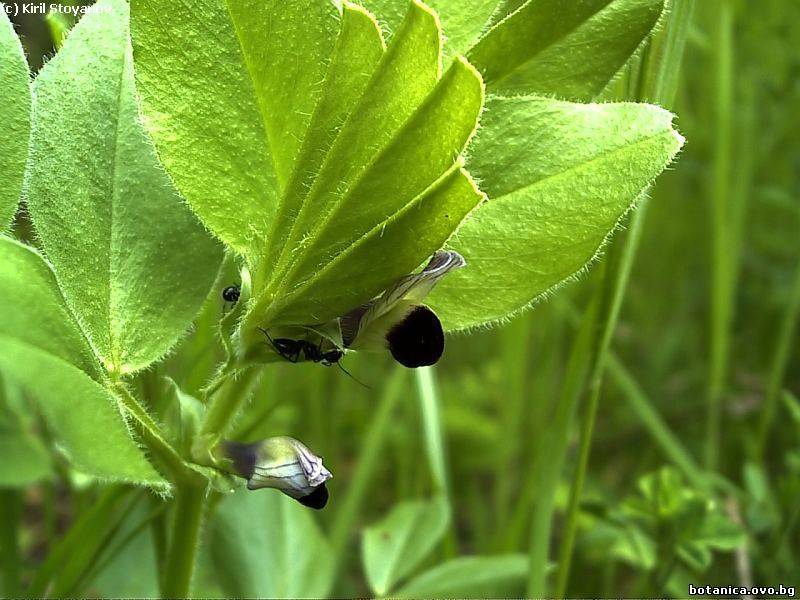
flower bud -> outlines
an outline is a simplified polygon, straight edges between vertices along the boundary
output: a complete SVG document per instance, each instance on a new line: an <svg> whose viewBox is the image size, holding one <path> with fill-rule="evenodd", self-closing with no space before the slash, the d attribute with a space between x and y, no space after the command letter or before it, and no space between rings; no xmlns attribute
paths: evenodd
<svg viewBox="0 0 800 600"><path fill-rule="evenodd" d="M366 351L388 349L396 361L409 368L434 365L444 352L445 339L443 327L435 311L421 302L445 275L466 265L465 259L456 251L437 251L421 272L403 277L374 300L358 307L339 319L344 348Z"/></svg>
<svg viewBox="0 0 800 600"><path fill-rule="evenodd" d="M231 461L231 465L234 472L248 480L247 489L254 490L268 487L278 489L306 506L316 509L321 509L327 504L328 494L325 482L333 476L322 464L322 458L311 452L304 444L293 438L285 436L279 436L248 444L232 441L222 442L222 450L224 457Z"/></svg>

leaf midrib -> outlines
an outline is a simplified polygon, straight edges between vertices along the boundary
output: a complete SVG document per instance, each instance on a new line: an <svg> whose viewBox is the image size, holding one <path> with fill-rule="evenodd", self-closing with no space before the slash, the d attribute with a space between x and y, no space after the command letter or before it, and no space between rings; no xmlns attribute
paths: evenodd
<svg viewBox="0 0 800 600"><path fill-rule="evenodd" d="M120 151L119 134L123 101L125 72L128 58L127 53L127 48L125 48L122 58L117 90L116 115L114 130L114 153L111 167L110 188L110 227L108 245L108 271L109 275L108 286L108 328L110 356L114 372L121 372L123 366L120 359L121 351L119 347L119 334L116 330L116 315L118 311L119 295L115 284L116 278L115 268L117 231L115 215L117 202L119 201L119 187L117 183L118 167L120 160Z"/></svg>
<svg viewBox="0 0 800 600"><path fill-rule="evenodd" d="M279 189L276 191L279 195L284 182L281 181L281 177L277 167L275 155L273 151L275 147L275 142L271 138L270 129L267 116L268 112L261 95L257 91L256 82L253 67L246 51L244 43L239 28L231 10L230 4L230 0L224 0L225 9L235 37L243 63L247 72L252 94L255 99L258 110L262 120L262 124L266 145L262 150L266 156L266 163L270 164L275 177L275 181ZM265 38L270 33L272 25L270 20L264 33Z"/></svg>

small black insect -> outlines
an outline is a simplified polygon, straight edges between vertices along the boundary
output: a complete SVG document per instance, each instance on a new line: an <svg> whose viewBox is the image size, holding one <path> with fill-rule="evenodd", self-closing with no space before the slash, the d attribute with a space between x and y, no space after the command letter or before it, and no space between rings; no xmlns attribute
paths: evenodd
<svg viewBox="0 0 800 600"><path fill-rule="evenodd" d="M267 337L275 350L278 354L289 362L296 363L300 361L301 355L305 360L322 364L325 366L331 366L338 363L345 354L341 349L337 348L325 351L322 350L322 340L318 346L306 340L297 340L289 338L279 338L273 339L264 329L260 329Z"/></svg>
<svg viewBox="0 0 800 600"><path fill-rule="evenodd" d="M288 338L272 338L263 328L258 329L267 337L277 354L289 362L294 363L300 362L301 356L304 360L328 366L337 365L345 374L364 387L370 387L357 379L343 367L340 361L344 355L344 351L336 347L332 349L323 351L322 347L323 341L316 345L307 340L299 340Z"/></svg>
<svg viewBox="0 0 800 600"><path fill-rule="evenodd" d="M222 297L225 302L235 303L240 299L241 290L238 285L231 285L222 290Z"/></svg>

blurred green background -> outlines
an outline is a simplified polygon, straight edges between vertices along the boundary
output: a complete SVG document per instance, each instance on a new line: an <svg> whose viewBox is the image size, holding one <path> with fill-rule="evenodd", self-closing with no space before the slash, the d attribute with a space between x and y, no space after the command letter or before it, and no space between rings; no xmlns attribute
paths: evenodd
<svg viewBox="0 0 800 600"><path fill-rule="evenodd" d="M586 477L577 511L574 558L566 588L571 596L686 595L686 585L800 585L800 344L796 343L800 293L800 3L794 0L701 1L695 5L673 110L688 145L651 191L633 268L603 374ZM384 517L399 500L429 497L443 487L453 508L453 525L422 567L465 554L528 554L543 498L543 471L551 459L557 462L558 410L574 390L581 402L565 427L566 457L555 487L551 561L564 545L570 491L578 462L580 431L590 411L590 391L569 367L584 315L602 281L602 263L503 327L449 338L445 355L433 372L412 373L379 356L348 356L343 364L368 390L338 370L317 365L280 365L268 370L246 416L238 424L240 440L287 434L310 443L333 471L330 506L318 516L323 530L328 531L338 574L335 594L368 595L356 532ZM47 538L63 535L77 510L95 500L90 487L61 503L68 487L82 488L73 478L33 486L24 495L23 559L35 563ZM214 361L211 326L221 313L216 297L208 303L195 332L165 365L141 375L140 385L152 385L160 375L172 374L191 392L201 388ZM98 594L147 594L157 558L139 536L117 532L115 540L126 540L128 557L104 565L92 589ZM52 35L59 25L37 16L16 21L34 72L53 53ZM609 98L630 97L637 61L608 92ZM611 259L633 229L618 232L604 261ZM208 593L220 593L208 568L200 571ZM126 573L127 589L113 576L114 568ZM221 561L208 543L206 562Z"/></svg>

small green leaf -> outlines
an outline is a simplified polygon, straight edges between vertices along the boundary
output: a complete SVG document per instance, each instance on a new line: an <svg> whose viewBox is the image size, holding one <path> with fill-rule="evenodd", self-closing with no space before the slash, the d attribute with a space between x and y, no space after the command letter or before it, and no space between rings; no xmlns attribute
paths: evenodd
<svg viewBox="0 0 800 600"><path fill-rule="evenodd" d="M399 581L412 572L433 549L445 533L450 520L450 512L446 501L440 497L427 501L407 501L399 504L381 521L367 528L363 534L362 555L366 577L373 592L380 597L389 593Z"/></svg>
<svg viewBox="0 0 800 600"><path fill-rule="evenodd" d="M33 346L73 364L96 379L100 380L100 370L89 345L66 306L52 270L39 254L32 249L5 236L0 236L0 315L0 335L11 336L28 345Z"/></svg>
<svg viewBox="0 0 800 600"><path fill-rule="evenodd" d="M0 377L0 455L3 459L0 463L0 487L24 487L52 476L52 460L43 442L31 433L31 423L33 419L26 402L17 386L10 386Z"/></svg>
<svg viewBox="0 0 800 600"><path fill-rule="evenodd" d="M428 4L436 11L440 18L444 35L446 39L445 54L449 56L466 53L477 41L484 32L491 17L503 0L429 0ZM408 0L365 0L362 4L374 13L380 22L390 33L396 31L402 20L408 7Z"/></svg>
<svg viewBox="0 0 800 600"><path fill-rule="evenodd" d="M733 521L721 512L711 512L704 521L698 534L693 541L700 543L710 548L723 551L732 551L744 545L747 540L747 536L742 527Z"/></svg>
<svg viewBox="0 0 800 600"><path fill-rule="evenodd" d="M452 231L484 197L466 172L457 163L443 178L395 214L375 226L360 239L323 266L312 276L281 297L266 316L260 315L257 307L253 314L257 317L262 316L267 322L289 324L326 321L342 314L379 293L404 274L409 273L446 242ZM376 268L376 257L380 257L379 268Z"/></svg>
<svg viewBox="0 0 800 600"><path fill-rule="evenodd" d="M141 369L164 354L194 318L214 281L222 253L216 244L211 240L171 186L137 120L132 61L128 37L128 8L123 0L103 0L106 10L90 13L75 26L61 51L44 67L34 83L35 99L30 168L27 183L27 201L37 233L62 285L67 301L84 327L106 369L126 374Z"/></svg>
<svg viewBox="0 0 800 600"><path fill-rule="evenodd" d="M332 50L338 28L337 12L333 3L308 0L285 2L202 0L190 4L153 0L132 1L132 31L138 88L145 120L168 172L201 219L218 237L253 262L264 250L266 235L277 206L280 191L285 184L309 123L325 74L326 60Z"/></svg>
<svg viewBox="0 0 800 600"><path fill-rule="evenodd" d="M531 0L494 26L467 55L484 75L487 85L492 92L513 95L536 93L551 94L573 99L590 99L598 94L626 62L656 25L664 10L664 0L587 0L579 2L565 2L561 0Z"/></svg>
<svg viewBox="0 0 800 600"><path fill-rule="evenodd" d="M332 581L333 558L328 542L321 532L308 508L274 490L255 492L240 490L222 501L212 526L211 555L216 568L217 578L224 592L231 597L305 598L323 598L329 594Z"/></svg>
<svg viewBox="0 0 800 600"><path fill-rule="evenodd" d="M54 355L5 334L0 334L0 369L9 380L25 389L34 399L70 460L80 471L105 479L123 481L161 487L167 484L153 469L131 438L115 406L113 397L99 384L73 365Z"/></svg>
<svg viewBox="0 0 800 600"><path fill-rule="evenodd" d="M280 281L284 286L292 283L285 278L286 268L297 261L297 245L304 252L313 245L316 228L337 208L346 201L361 179L374 175L373 165L388 148L397 149L396 139L436 84L440 76L441 35L435 15L419 2L415 1L410 4L408 13L399 32L379 63L365 90L341 127L314 180L304 195L300 209L293 223L276 264L262 264L262 269L270 269L272 282Z"/></svg>
<svg viewBox="0 0 800 600"><path fill-rule="evenodd" d="M341 29L326 73L321 96L315 108L304 140L297 159L296 167L282 195L277 213L272 225L270 239L270 254L263 259L263 265L274 265L289 233L290 228L302 206L305 195L340 130L364 91L378 62L385 51L385 46L376 22L363 8L345 2L342 8ZM256 286L261 287L260 279L273 276L262 266L262 272L257 275Z"/></svg>
<svg viewBox="0 0 800 600"><path fill-rule="evenodd" d="M497 321L518 312L547 291L580 271L592 258L625 213L680 149L684 139L671 127L672 114L658 107L642 104L576 104L538 97L490 98L468 165L490 199L471 215L448 245L465 256L468 266L449 275L434 290L427 301L438 313L447 329L463 329Z"/></svg>
<svg viewBox="0 0 800 600"><path fill-rule="evenodd" d="M496 556L470 556L457 558L441 564L417 576L392 595L401 598L458 598L499 598L522 597L528 570L528 557L522 553Z"/></svg>
<svg viewBox="0 0 800 600"><path fill-rule="evenodd" d="M676 553L692 570L701 572L706 570L711 565L712 559L712 554L710 549L703 544L692 542L688 542L677 545Z"/></svg>
<svg viewBox="0 0 800 600"><path fill-rule="evenodd" d="M30 130L30 119L31 97L28 66L21 45L5 12L0 9L0 125L2 129L0 136L0 203L0 232L5 231L12 221L19 201L28 149L28 142Z"/></svg>
<svg viewBox="0 0 800 600"><path fill-rule="evenodd" d="M483 99L482 81L473 67L463 59L456 61L443 77L439 79L440 34L435 17L425 6L414 2L349 120L344 123L302 204L266 292L261 295L251 313L260 324L325 322L342 314L378 294L396 279L414 270L445 242L463 218L483 199L456 159L475 130ZM382 267L374 269L376 258Z"/></svg>
<svg viewBox="0 0 800 600"><path fill-rule="evenodd" d="M102 378L90 349L64 302L52 272L42 258L33 250L8 238L0 237L0 323L0 371L10 383L23 389L34 399L60 444L80 470L98 477L156 485L165 483L154 471L130 437L116 408L114 398L97 382Z"/></svg>

